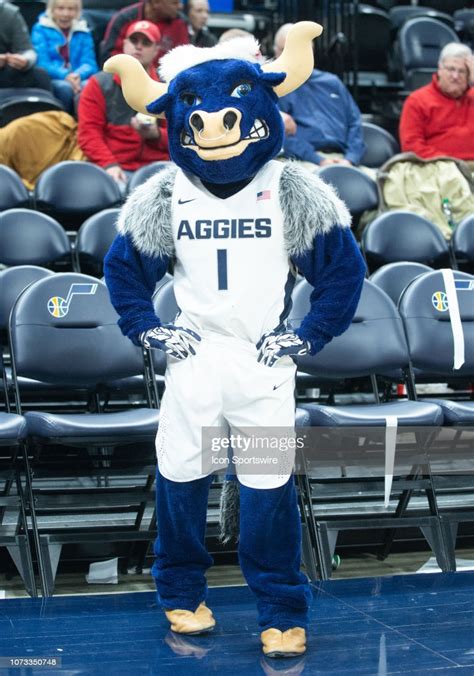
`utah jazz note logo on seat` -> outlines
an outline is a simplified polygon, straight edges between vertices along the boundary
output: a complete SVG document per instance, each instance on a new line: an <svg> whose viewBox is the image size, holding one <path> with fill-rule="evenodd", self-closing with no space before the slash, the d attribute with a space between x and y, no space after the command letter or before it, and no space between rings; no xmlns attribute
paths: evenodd
<svg viewBox="0 0 474 676"><path fill-rule="evenodd" d="M443 291L437 291L432 294L431 302L433 306L437 311L442 312L446 312L449 310L449 306L447 294ZM455 280L455 287L456 291L474 291L474 280Z"/></svg>
<svg viewBox="0 0 474 676"><path fill-rule="evenodd" d="M72 300L75 295L92 295L96 293L98 284L90 283L73 283L71 286L66 297L56 296L49 299L47 305L48 311L53 317L60 318L65 317L68 313Z"/></svg>

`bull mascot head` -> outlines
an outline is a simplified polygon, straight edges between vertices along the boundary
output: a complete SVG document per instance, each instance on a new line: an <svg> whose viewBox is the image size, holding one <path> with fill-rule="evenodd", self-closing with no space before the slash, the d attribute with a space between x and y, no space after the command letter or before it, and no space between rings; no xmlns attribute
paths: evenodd
<svg viewBox="0 0 474 676"><path fill-rule="evenodd" d="M169 150L172 160L185 171L196 175L205 181L221 184L240 181L254 176L263 165L277 155L283 145L283 125L277 104L278 97L286 95L304 83L313 70L312 40L321 34L322 26L312 22L301 22L294 25L288 34L284 51L277 60L260 65L258 43L252 38L239 38L208 48L200 48L190 45L175 48L161 59L160 74L164 82L157 82L151 79L137 60L127 55L115 55L105 63L104 70L120 75L125 100L134 110L149 115L165 115L168 123Z"/></svg>

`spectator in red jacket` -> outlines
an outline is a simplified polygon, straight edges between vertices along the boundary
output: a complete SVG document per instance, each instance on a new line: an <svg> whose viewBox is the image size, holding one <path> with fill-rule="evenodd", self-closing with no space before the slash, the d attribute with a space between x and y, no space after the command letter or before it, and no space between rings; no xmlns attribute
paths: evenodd
<svg viewBox="0 0 474 676"><path fill-rule="evenodd" d="M125 35L130 25L137 20L146 20L155 24L160 31L161 39L158 52L154 60L155 67L157 67L161 57L172 48L180 45L189 43L188 27L179 13L182 3L178 0L147 0L124 8L110 19L101 48L101 54L104 60L113 55L122 53Z"/></svg>
<svg viewBox="0 0 474 676"><path fill-rule="evenodd" d="M466 45L458 43L448 43L440 53L437 73L433 75L431 83L413 92L406 100L402 112L400 123L400 136L402 151L413 152L420 157L426 159L442 156L447 156L467 161L474 167L474 86L474 58L470 48Z"/></svg>
<svg viewBox="0 0 474 676"><path fill-rule="evenodd" d="M118 76L109 73L101 72L91 77L82 92L79 103L78 114L78 141L80 147L90 161L102 167L124 188L131 173L143 166L155 161L169 159L167 130L164 122L158 123L156 119L135 113L128 105L123 96ZM129 26L123 44L123 53L136 57L154 79L157 79L156 72L152 65L159 47L160 35L158 28L152 23L147 21L138 21Z"/></svg>

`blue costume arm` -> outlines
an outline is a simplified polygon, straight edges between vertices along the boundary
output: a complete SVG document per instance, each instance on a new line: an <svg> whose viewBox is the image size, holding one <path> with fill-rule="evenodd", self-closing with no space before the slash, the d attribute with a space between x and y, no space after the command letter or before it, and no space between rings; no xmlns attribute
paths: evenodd
<svg viewBox="0 0 474 676"><path fill-rule="evenodd" d="M355 313L361 292L366 270L365 264L350 228L333 227L327 234L319 234L315 236L313 248L304 254L292 256L292 261L307 280L314 288L310 298L311 308L295 332L299 336L311 344L311 354L316 354L334 337L341 334L348 328Z"/></svg>
<svg viewBox="0 0 474 676"><path fill-rule="evenodd" d="M105 259L104 266L105 279L113 305L120 317L118 323L124 335L130 338L135 344L140 345L138 338L139 334L157 326L161 323L154 310L152 297L157 281L163 277L167 270L169 261L168 257L153 257L138 253L128 235L117 235Z"/></svg>

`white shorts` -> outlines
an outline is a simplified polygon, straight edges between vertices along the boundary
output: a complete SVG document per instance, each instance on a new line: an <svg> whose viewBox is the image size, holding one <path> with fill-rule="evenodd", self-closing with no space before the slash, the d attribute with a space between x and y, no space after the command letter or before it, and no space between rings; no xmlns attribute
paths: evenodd
<svg viewBox="0 0 474 676"><path fill-rule="evenodd" d="M282 358L271 368L257 362L257 350L251 343L239 339L212 333L203 335L196 354L182 361L169 357L165 378L165 391L161 405L159 429L156 440L158 466L161 474L171 481L184 482L198 479L224 467L211 467L212 452L210 446L203 448L203 428L219 428L227 434L245 434L245 428L274 428L284 436L294 435L295 413L294 391L296 367L290 357ZM249 453L235 447L229 452L229 456L246 458L234 463L240 483L251 488L275 488L285 484L292 472L294 463L294 451L291 447L278 452L279 464L258 474L256 466L242 468L238 462L248 463Z"/></svg>

